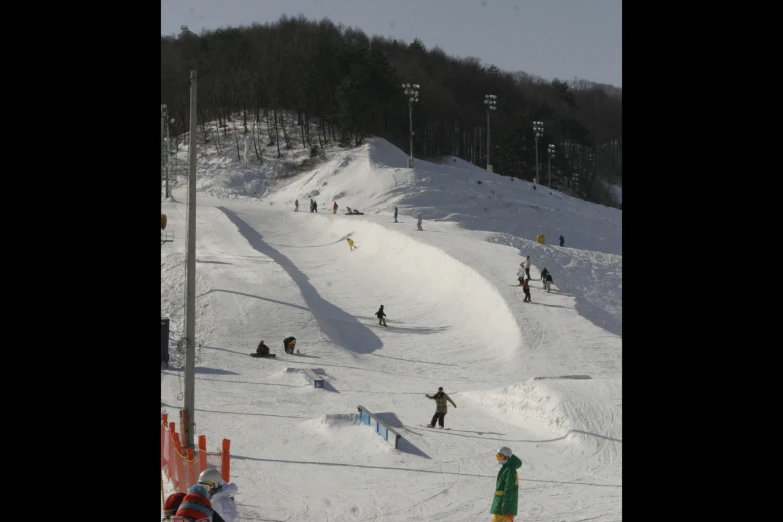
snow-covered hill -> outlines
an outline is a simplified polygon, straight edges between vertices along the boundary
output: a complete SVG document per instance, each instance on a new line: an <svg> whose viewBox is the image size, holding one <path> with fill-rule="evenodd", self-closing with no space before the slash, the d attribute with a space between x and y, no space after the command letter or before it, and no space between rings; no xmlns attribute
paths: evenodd
<svg viewBox="0 0 783 522"><path fill-rule="evenodd" d="M244 520L488 520L498 467L493 454L507 445L521 458L519 520L619 520L622 515L622 211L583 202L544 187L488 173L453 157L440 164L417 160L413 169L405 168L405 153L377 137L354 149L328 149L313 167L290 177L289 157L245 165L209 152L200 158L197 233L197 325L196 426L210 440L232 439L232 473L241 493L236 498ZM173 338L181 335L184 274L185 192L181 183L163 206L176 240L162 247L162 307L172 319ZM182 406L181 354L172 347L172 369L163 373L162 410L173 412ZM369 427L356 423L357 404L370 409L403 435L399 450L390 449ZM436 391L442 385L459 407L446 414L446 431L423 428L434 412L434 402L423 396ZM531 256L531 303L525 303L515 275L526 255ZM311 388L300 374L305 367L320 372L328 384L325 389ZM247 356L263 338L278 357L259 361ZM283 337L295 335L302 355L286 355L280 348ZM537 279L544 265L552 272L555 284L548 294ZM379 326L374 314L383 303L389 327ZM318 213L307 212L310 196L319 203ZM424 231L414 230L418 213L424 218ZM344 215L347 206L361 210L365 215ZM302 148L294 162L304 161L310 153ZM346 239L351 237L359 248L350 252ZM546 244L535 243L540 233L546 234ZM564 235L566 247L558 247L558 235ZM391 216L396 205L399 209L398 224Z"/></svg>

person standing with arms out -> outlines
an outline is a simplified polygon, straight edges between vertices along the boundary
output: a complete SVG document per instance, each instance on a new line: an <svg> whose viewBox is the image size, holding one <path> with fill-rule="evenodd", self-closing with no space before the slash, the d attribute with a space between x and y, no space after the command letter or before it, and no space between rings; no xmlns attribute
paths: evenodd
<svg viewBox="0 0 783 522"><path fill-rule="evenodd" d="M386 314L384 312L384 306L380 305L379 311L374 314L378 317L379 321L379 325L387 326L386 323L385 318Z"/></svg>
<svg viewBox="0 0 783 522"><path fill-rule="evenodd" d="M429 426L434 429L436 421L439 423L439 428L444 428L444 419L447 412L447 401L451 403L456 408L457 406L443 390L443 387L439 387L438 392L434 395L425 394L426 397L436 401L436 412Z"/></svg>
<svg viewBox="0 0 783 522"><path fill-rule="evenodd" d="M395 205L394 210L394 222L396 223L398 222L397 218L398 214L398 209Z"/></svg>
<svg viewBox="0 0 783 522"><path fill-rule="evenodd" d="M522 463L520 459L512 453L511 449L507 447L502 447L497 451L496 458L501 467L496 480L496 485L495 492L491 508L492 517L491 522L513 522L514 518L517 514L518 502L518 474L517 470L521 467Z"/></svg>
<svg viewBox="0 0 783 522"><path fill-rule="evenodd" d="M530 256L528 255L524 263L525 263L525 272L528 280L529 278L530 280L530 274L529 272L531 264Z"/></svg>

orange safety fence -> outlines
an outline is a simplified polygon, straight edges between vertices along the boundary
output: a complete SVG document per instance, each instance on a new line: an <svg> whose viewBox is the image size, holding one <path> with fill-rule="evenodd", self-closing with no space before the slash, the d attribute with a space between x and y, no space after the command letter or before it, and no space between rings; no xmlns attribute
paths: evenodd
<svg viewBox="0 0 783 522"><path fill-rule="evenodd" d="M230 482L230 439L223 439L221 447L217 452L207 452L206 435L198 435L197 448L183 448L183 442L176 430L176 422L168 422L168 413L161 413L161 464L162 476L171 482L175 492L187 493L187 488L196 483L201 472L209 468L217 468L225 482Z"/></svg>

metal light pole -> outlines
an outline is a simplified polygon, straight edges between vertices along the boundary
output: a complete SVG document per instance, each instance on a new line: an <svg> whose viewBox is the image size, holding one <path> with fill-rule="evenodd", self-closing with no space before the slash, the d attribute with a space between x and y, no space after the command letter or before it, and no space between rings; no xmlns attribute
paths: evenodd
<svg viewBox="0 0 783 522"><path fill-rule="evenodd" d="M484 102L487 106L487 172L494 172L490 161L490 114L492 110L496 110L496 103L497 95L485 95L485 99Z"/></svg>
<svg viewBox="0 0 783 522"><path fill-rule="evenodd" d="M553 144L549 144L548 147L549 160L548 169L549 187L551 190L551 161L555 156L555 145Z"/></svg>
<svg viewBox="0 0 783 522"><path fill-rule="evenodd" d="M574 172L572 176L572 196L576 195L576 191L578 184L578 180L579 176L578 172Z"/></svg>
<svg viewBox="0 0 783 522"><path fill-rule="evenodd" d="M412 110L413 104L419 101L418 98L420 85L416 84L409 84L402 84L405 93L409 98L409 110L410 132L410 157L408 160L408 168L413 168L413 138L414 134L412 126Z"/></svg>
<svg viewBox="0 0 783 522"><path fill-rule="evenodd" d="M161 150L160 157L161 179L165 178L164 177L164 167L165 163L164 146L164 133L166 117L166 105L162 103L161 108ZM166 176L166 197L168 197L168 179Z"/></svg>
<svg viewBox="0 0 783 522"><path fill-rule="evenodd" d="M543 122L537 121L533 121L533 126L535 143L536 163L536 183L539 183L539 172L538 149L538 140L543 134L544 130L544 126Z"/></svg>
<svg viewBox="0 0 783 522"><path fill-rule="evenodd" d="M188 183L187 228L185 327L186 354L185 375L185 447L194 447L194 425L195 347L196 259L196 167L197 97L197 72L192 69L190 77L190 112L189 155L190 159Z"/></svg>

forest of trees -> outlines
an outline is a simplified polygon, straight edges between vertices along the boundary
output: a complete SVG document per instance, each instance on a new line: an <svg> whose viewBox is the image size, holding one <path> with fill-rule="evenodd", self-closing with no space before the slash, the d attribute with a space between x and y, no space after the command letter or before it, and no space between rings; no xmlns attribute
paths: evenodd
<svg viewBox="0 0 783 522"><path fill-rule="evenodd" d="M403 92L402 83L420 84L419 101L413 108L414 156L427 159L450 154L486 168L486 94L497 95L497 108L491 115L491 163L496 174L531 180L535 177L534 121L544 122L544 136L537 141L542 182L547 183L547 145L555 144L555 157L552 161L552 186L574 190L577 196L596 202L615 205L600 179L622 185L622 89L581 80L546 80L521 72L504 72L493 66L483 66L477 58L452 58L438 48L427 50L418 39L409 44L380 37L367 37L362 31L322 21L283 17L276 23L193 33L186 30L176 37L166 36L161 39L161 102L168 105L172 136L189 130L189 70L198 71L198 125L215 120L222 126L231 125L245 133L267 113L275 135L279 119L295 112L305 142L312 148L334 143L344 146L359 145L367 135L381 136L407 152L409 148L408 98Z"/></svg>

